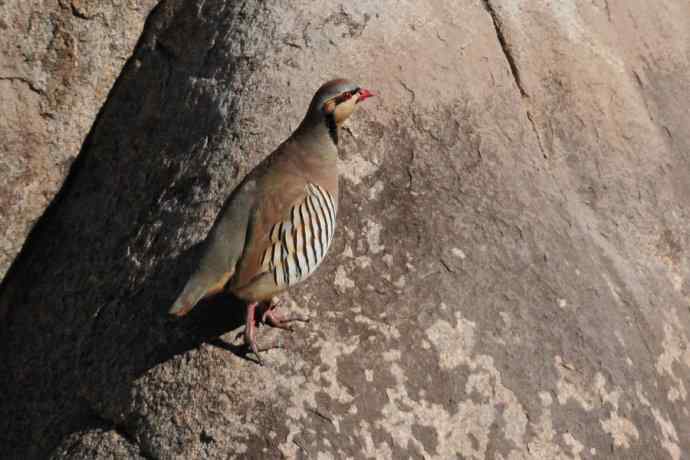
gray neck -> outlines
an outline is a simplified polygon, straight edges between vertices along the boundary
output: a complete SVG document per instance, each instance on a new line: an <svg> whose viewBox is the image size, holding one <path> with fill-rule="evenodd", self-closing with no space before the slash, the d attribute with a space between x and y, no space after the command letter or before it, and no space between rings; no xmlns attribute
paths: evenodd
<svg viewBox="0 0 690 460"><path fill-rule="evenodd" d="M293 135L293 139L303 145L305 149L313 154L324 157L324 159L337 159L337 152L338 128L333 118L329 116L326 120L320 115L317 117L311 117L307 116L302 122Z"/></svg>

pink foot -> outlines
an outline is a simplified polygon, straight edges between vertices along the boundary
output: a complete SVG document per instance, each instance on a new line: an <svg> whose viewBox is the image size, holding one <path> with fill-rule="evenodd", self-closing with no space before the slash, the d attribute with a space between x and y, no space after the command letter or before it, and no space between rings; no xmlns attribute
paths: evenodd
<svg viewBox="0 0 690 460"><path fill-rule="evenodd" d="M309 318L299 315L295 315L285 316L278 313L276 309L281 302L277 297L274 297L266 307L262 315L261 322L272 327L284 329L292 332L293 330L289 323L296 321L305 322L309 322Z"/></svg>
<svg viewBox="0 0 690 460"><path fill-rule="evenodd" d="M309 318L304 317L300 315L293 315L288 317L278 314L275 310L280 303L279 299L275 297L269 303L263 302L253 302L247 305L245 323L244 340L245 344L255 355L260 365L264 364L258 352L279 348L285 348L282 341L278 340L265 347L259 348L256 342L256 334L257 328L256 313L257 307L263 306L263 312L261 316L261 323L274 327L291 331L293 330L288 323L296 321L308 322Z"/></svg>

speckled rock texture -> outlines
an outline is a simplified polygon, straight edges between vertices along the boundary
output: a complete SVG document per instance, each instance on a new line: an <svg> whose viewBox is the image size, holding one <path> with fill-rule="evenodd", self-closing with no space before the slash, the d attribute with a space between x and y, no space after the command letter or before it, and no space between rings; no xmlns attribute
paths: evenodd
<svg viewBox="0 0 690 460"><path fill-rule="evenodd" d="M690 5L686 0L516 1L279 1L162 0L149 17L141 40L115 85L62 190L32 232L0 291L2 349L0 434L3 458L240 458L687 459L690 454L690 126ZM195 264L199 247L223 201L244 175L296 127L315 89L325 80L342 74L381 93L363 105L342 134L341 208L334 246L319 273L284 297L286 307L314 318L293 334L260 328L260 341L281 337L290 349L269 351L261 368L236 345L244 311L237 301L221 297L205 303L179 321L165 314Z"/></svg>
<svg viewBox="0 0 690 460"><path fill-rule="evenodd" d="M0 6L0 130L0 280L4 275L22 246L31 227L57 192L108 94L141 33L144 20L157 0L2 0Z"/></svg>

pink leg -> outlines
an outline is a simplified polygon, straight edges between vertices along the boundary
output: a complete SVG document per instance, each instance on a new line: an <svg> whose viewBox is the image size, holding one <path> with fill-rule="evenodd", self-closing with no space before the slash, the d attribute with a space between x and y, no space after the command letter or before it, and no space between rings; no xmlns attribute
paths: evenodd
<svg viewBox="0 0 690 460"><path fill-rule="evenodd" d="M263 307L263 312L261 318L261 323L268 324L269 326L293 331L288 323L295 321L309 322L309 319L298 315L291 316L286 318L275 311L280 302L276 296L269 302L251 302L247 306L245 321L244 342L256 356L259 363L264 365L258 352L276 348L284 348L282 341L278 341L266 347L261 348L257 347L256 338L257 325L256 320L256 309Z"/></svg>
<svg viewBox="0 0 690 460"><path fill-rule="evenodd" d="M256 356L260 364L263 364L260 356L258 350L256 342L256 328L255 313L258 302L253 302L248 304L246 308L245 326L244 337L244 342Z"/></svg>
<svg viewBox="0 0 690 460"><path fill-rule="evenodd" d="M269 304L264 304L264 307L262 316L261 321L262 323L266 323L266 319L270 311L273 310L278 307L281 303L282 302L279 297L275 296L267 303Z"/></svg>

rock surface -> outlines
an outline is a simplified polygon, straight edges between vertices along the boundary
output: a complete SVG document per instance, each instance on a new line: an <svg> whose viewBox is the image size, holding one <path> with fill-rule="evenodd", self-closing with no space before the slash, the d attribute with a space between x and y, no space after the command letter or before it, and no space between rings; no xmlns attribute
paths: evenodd
<svg viewBox="0 0 690 460"><path fill-rule="evenodd" d="M127 64L58 197L35 228L0 291L2 323L2 445L4 458L104 458L112 455L152 458L540 458L688 458L690 447L689 383L690 379L690 157L690 61L690 5L683 1L614 0L586 2L509 1L435 2L352 1L340 5L301 1L164 0L154 9L133 57ZM164 315L194 265L199 246L226 196L243 176L297 125L316 86L335 75L345 75L381 92L381 97L363 106L342 135L342 197L336 242L319 273L286 297L291 309L313 316L312 323L284 338L291 349L266 352L267 367L259 367L232 344L243 317L240 304L222 297L199 307L178 322ZM267 340L279 333L261 328L260 338Z"/></svg>
<svg viewBox="0 0 690 460"><path fill-rule="evenodd" d="M143 22L156 0L65 0L53 1L23 0L8 0L0 2L0 92L2 112L0 119L0 254L0 280L21 248L31 227L57 192L108 94L141 33Z"/></svg>

